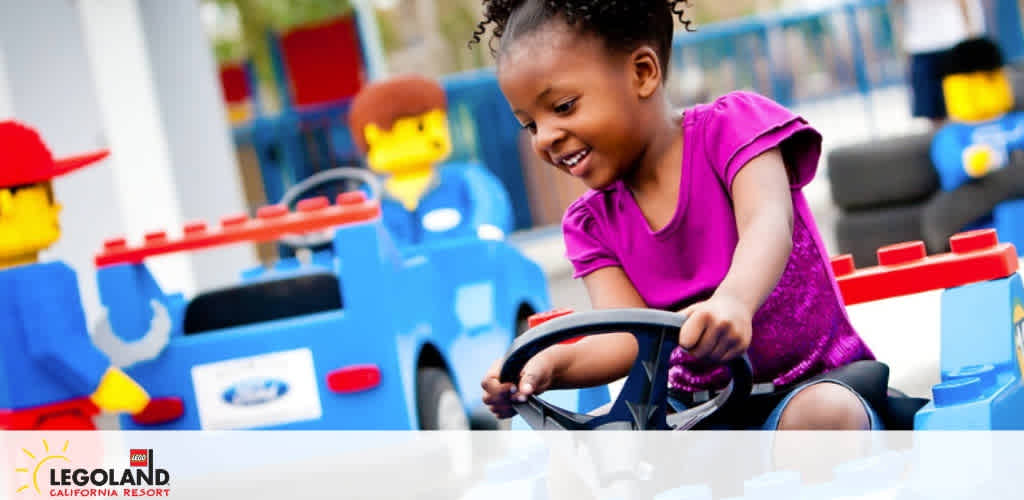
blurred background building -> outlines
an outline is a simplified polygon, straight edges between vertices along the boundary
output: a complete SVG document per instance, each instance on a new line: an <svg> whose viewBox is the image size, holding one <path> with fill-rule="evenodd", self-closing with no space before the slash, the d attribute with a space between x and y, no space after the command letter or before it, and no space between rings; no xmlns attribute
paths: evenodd
<svg viewBox="0 0 1024 500"><path fill-rule="evenodd" d="M455 160L476 160L496 173L511 195L518 232L513 239L562 279L568 263L562 258L557 224L566 205L582 191L582 186L532 157L495 81L487 45L466 46L481 15L481 2L471 0L0 0L0 117L13 116L37 126L57 155L108 146L114 154L103 166L57 181L54 187L67 208L62 216L65 235L52 252L78 269L87 312L93 318L101 312L92 279L92 256L106 238L123 233L136 238L153 229L179 226L191 219L211 220L278 200L286 188L317 171L340 165L361 165L346 126L347 101L368 81L411 71L440 78L448 91ZM677 32L671 64L670 96L681 107L737 89L755 90L799 111L824 133L826 153L839 146L921 131L928 125L910 118L900 28L893 20L897 8L888 0L738 0L723 2L694 0L688 14L697 31ZM272 259L276 249L268 245L171 258L153 266L166 288L190 292L232 282L244 263ZM987 32L999 41L1010 62L1024 57L1018 0L983 0ZM829 192L826 161L807 193L831 251L839 251L833 229L838 212ZM577 289L564 300L586 304Z"/></svg>

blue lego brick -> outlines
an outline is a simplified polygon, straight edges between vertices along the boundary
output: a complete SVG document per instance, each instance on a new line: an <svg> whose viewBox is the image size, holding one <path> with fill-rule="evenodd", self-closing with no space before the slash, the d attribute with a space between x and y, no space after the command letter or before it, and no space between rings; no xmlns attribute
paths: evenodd
<svg viewBox="0 0 1024 500"><path fill-rule="evenodd" d="M943 375L971 366L991 364L998 368L1015 362L1014 341L1014 308L1017 303L1024 303L1024 290L1019 273L1009 277L945 290L941 299L941 355L940 368Z"/></svg>
<svg viewBox="0 0 1024 500"><path fill-rule="evenodd" d="M941 370L942 382L933 387L933 401L920 410L915 417L915 429L979 430L998 429L1024 429L1024 386L1020 383L1024 366L1022 347L1019 331L1024 320L1024 290L1019 273L1009 277L946 290L942 297Z"/></svg>
<svg viewBox="0 0 1024 500"><path fill-rule="evenodd" d="M18 409L57 403L90 395L98 386L102 376L110 364L106 356L95 348L90 340L78 291L77 279L73 270L61 261L15 267L0 271L0 363L0 409Z"/></svg>

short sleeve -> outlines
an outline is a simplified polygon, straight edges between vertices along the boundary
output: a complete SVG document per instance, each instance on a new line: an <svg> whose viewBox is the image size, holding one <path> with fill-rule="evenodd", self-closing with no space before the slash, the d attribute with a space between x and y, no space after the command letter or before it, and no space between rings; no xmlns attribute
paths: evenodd
<svg viewBox="0 0 1024 500"><path fill-rule="evenodd" d="M596 220L584 201L580 199L571 204L563 217L562 226L567 257L574 267L574 278L579 278L587 275L603 267L620 266L620 261L610 249Z"/></svg>
<svg viewBox="0 0 1024 500"><path fill-rule="evenodd" d="M737 173L753 158L775 147L780 147L787 166L791 189L799 189L806 185L814 176L821 153L821 135L802 118L770 99L750 92L733 92L718 99L707 109L703 123L704 149L714 170L730 189Z"/></svg>

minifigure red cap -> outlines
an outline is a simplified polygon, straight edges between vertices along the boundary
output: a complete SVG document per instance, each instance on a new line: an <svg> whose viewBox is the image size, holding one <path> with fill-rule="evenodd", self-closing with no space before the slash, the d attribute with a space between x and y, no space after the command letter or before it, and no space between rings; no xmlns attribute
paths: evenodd
<svg viewBox="0 0 1024 500"><path fill-rule="evenodd" d="M37 131L21 123L11 120L0 121L0 188L6 188L33 184L49 180L103 159L110 153L106 150L102 150L60 159L55 159L49 149L42 140Z"/></svg>

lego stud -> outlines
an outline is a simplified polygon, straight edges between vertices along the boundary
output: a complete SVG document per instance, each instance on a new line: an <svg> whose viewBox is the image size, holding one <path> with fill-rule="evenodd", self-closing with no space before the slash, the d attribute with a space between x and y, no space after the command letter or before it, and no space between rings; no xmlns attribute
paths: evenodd
<svg viewBox="0 0 1024 500"><path fill-rule="evenodd" d="M322 209L328 207L330 203L327 197L321 196L313 198L301 200L296 207L298 212L310 212Z"/></svg>
<svg viewBox="0 0 1024 500"><path fill-rule="evenodd" d="M553 319L571 314L575 311L573 309L565 308L560 308L549 311L532 315L528 319L528 327L532 329L537 326Z"/></svg>
<svg viewBox="0 0 1024 500"><path fill-rule="evenodd" d="M207 224L203 221L194 221L187 223L184 227L184 233L186 236L190 236L203 233L207 230Z"/></svg>
<svg viewBox="0 0 1024 500"><path fill-rule="evenodd" d="M950 379L973 378L979 378L981 387L990 387L996 384L997 380L997 376L994 365L989 364L983 365L973 365L961 368L948 374L946 378Z"/></svg>
<svg viewBox="0 0 1024 500"><path fill-rule="evenodd" d="M893 266L912 262L923 259L927 256L925 246L922 241L914 241L886 246L878 249L877 254L879 264L883 266Z"/></svg>
<svg viewBox="0 0 1024 500"><path fill-rule="evenodd" d="M232 215L227 216L221 219L221 226L225 228L237 226L244 224L248 219L248 215L241 213L240 214Z"/></svg>
<svg viewBox="0 0 1024 500"><path fill-rule="evenodd" d="M337 205L341 205L358 204L364 202L366 199L366 195L361 191L353 191L339 194L336 200Z"/></svg>
<svg viewBox="0 0 1024 500"><path fill-rule="evenodd" d="M145 242L148 244L159 242L166 241L167 235L165 231L153 231L145 234Z"/></svg>
<svg viewBox="0 0 1024 500"><path fill-rule="evenodd" d="M123 237L118 237L105 240L104 245L104 250L111 251L123 249L127 247L127 240Z"/></svg>
<svg viewBox="0 0 1024 500"><path fill-rule="evenodd" d="M962 254L992 248L998 245L998 237L995 229L982 229L957 234L951 237L949 241L953 253Z"/></svg>
<svg viewBox="0 0 1024 500"><path fill-rule="evenodd" d="M981 393L983 386L981 379L977 377L964 377L950 380L934 385L932 389L934 402L935 406L949 406L970 401L976 398Z"/></svg>
<svg viewBox="0 0 1024 500"><path fill-rule="evenodd" d="M851 274L856 270L853 257L850 253L834 257L830 260L835 277L839 277Z"/></svg>
<svg viewBox="0 0 1024 500"><path fill-rule="evenodd" d="M264 206L257 210L257 217L264 220L277 218L285 215L288 213L288 209L285 205L277 204L276 205Z"/></svg>

